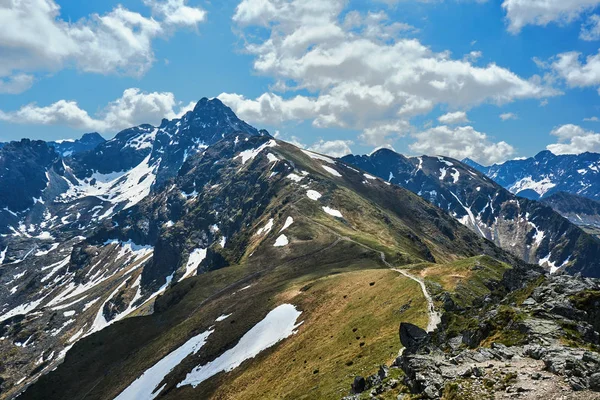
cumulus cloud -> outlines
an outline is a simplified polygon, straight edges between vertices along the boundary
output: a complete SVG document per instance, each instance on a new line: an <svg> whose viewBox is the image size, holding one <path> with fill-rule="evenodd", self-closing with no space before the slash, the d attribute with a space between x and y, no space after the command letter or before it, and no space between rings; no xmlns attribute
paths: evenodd
<svg viewBox="0 0 600 400"><path fill-rule="evenodd" d="M154 14L164 19L164 23L171 25L197 26L197 24L206 20L206 11L197 7L191 7L186 5L186 0L168 0L164 1L150 0L144 0L144 4L151 7Z"/></svg>
<svg viewBox="0 0 600 400"><path fill-rule="evenodd" d="M541 65L551 69L558 77L562 79L571 87L581 87L596 86L600 85L600 52L594 55L589 55L583 63L581 60L581 53L577 52L567 52L559 54L552 59L550 64L545 63Z"/></svg>
<svg viewBox="0 0 600 400"><path fill-rule="evenodd" d="M438 121L443 124L450 125L462 123L466 123L470 122L467 117L467 116L466 112L462 111L456 111L458 112L454 112L448 113L443 115L438 118Z"/></svg>
<svg viewBox="0 0 600 400"><path fill-rule="evenodd" d="M585 152L600 152L600 134L583 128L573 124L567 124L558 127L551 131L551 135L558 137L558 143L548 145L546 148L555 154L577 154Z"/></svg>
<svg viewBox="0 0 600 400"><path fill-rule="evenodd" d="M126 128L144 123L158 124L163 117L171 119L181 115L193 108L194 103L184 104L177 101L171 92L158 92L146 93L134 88L126 89L120 98L111 102L93 118L86 110L81 109L75 101L61 100L47 106L39 106L34 103L23 106L19 110L8 112L0 110L0 120L21 124L44 125L60 125L83 131L116 132Z"/></svg>
<svg viewBox="0 0 600 400"><path fill-rule="evenodd" d="M509 159L515 152L514 148L510 145L503 141L495 143L490 140L486 134L476 131L472 126L452 127L442 125L412 135L417 141L409 145L410 150L418 154L439 155L446 155L461 160L468 157L479 163L488 165Z"/></svg>
<svg viewBox="0 0 600 400"><path fill-rule="evenodd" d="M321 140L309 147L309 150L334 157L341 157L353 153L350 147L353 143L353 141L347 140L337 140L327 141Z"/></svg>
<svg viewBox="0 0 600 400"><path fill-rule="evenodd" d="M154 19L118 6L105 14L92 14L75 22L68 21L61 18L59 5L53 0L0 0L0 52L2 59L0 66L0 79L4 82L19 82L20 92L29 86L24 83L23 78L37 72L52 72L67 67L74 67L83 72L140 76L148 70L154 61L154 55L152 45L155 38L168 34L175 25L193 25L204 20L204 10L186 6L184 0L150 0L146 1L161 19ZM31 78L27 84L33 83Z"/></svg>
<svg viewBox="0 0 600 400"><path fill-rule="evenodd" d="M499 118L503 121L514 120L518 119L518 116L514 113L510 113L504 113L499 115Z"/></svg>
<svg viewBox="0 0 600 400"><path fill-rule="evenodd" d="M502 6L506 13L506 17L508 22L508 30L513 33L518 33L524 26L531 25L544 26L550 23L566 24L580 17L583 13L593 9L600 3L600 0L504 0Z"/></svg>
<svg viewBox="0 0 600 400"><path fill-rule="evenodd" d="M255 98L249 98L233 93L222 93L219 98L233 108L242 118L252 122L279 122L291 120L310 120L316 127L342 127L363 130L362 140L375 139L370 144L377 145L396 128L390 125L404 125L411 117L428 113L437 105L444 104L454 108L467 108L483 103L501 104L524 98L542 98L556 94L554 90L543 85L539 77L525 78L495 64L475 66L470 59L454 59L448 51L435 52L417 40L404 37L412 28L390 20L385 13L344 13L347 2L343 0L242 0L237 7L233 19L239 33L244 39L245 51L255 57L253 67L256 73L274 79L271 91ZM293 93L301 90L303 95Z"/></svg>
<svg viewBox="0 0 600 400"><path fill-rule="evenodd" d="M23 92L27 90L32 86L35 78L31 75L20 73L4 78L0 78L0 94L18 94Z"/></svg>

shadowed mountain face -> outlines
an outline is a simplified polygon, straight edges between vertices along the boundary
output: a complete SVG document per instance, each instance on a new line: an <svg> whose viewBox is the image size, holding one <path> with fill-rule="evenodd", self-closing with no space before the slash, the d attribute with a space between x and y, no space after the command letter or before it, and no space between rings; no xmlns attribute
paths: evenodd
<svg viewBox="0 0 600 400"><path fill-rule="evenodd" d="M520 196L532 199L537 199L549 196L558 192L564 192L596 200L600 199L600 154L594 153L584 153L577 155L555 155L549 151L542 151L534 157L521 160L513 160L487 167L478 164L466 158L463 162L481 172L511 192Z"/></svg>
<svg viewBox="0 0 600 400"><path fill-rule="evenodd" d="M564 192L557 192L540 200L551 207L573 223L581 227L585 230L597 236L600 234L600 202Z"/></svg>
<svg viewBox="0 0 600 400"><path fill-rule="evenodd" d="M62 157L68 157L81 152L92 150L99 145L107 141L99 134L95 132L93 133L85 133L80 139L72 140L67 140L48 142L49 146L53 147Z"/></svg>
<svg viewBox="0 0 600 400"><path fill-rule="evenodd" d="M418 157L408 158L387 149L382 149L369 156L345 156L343 160L390 182L408 189L441 208L477 233L527 262L541 265L553 272L563 268L572 273L580 272L589 276L600 276L600 267L598 259L600 255L600 242L594 237L586 233L548 206L541 203L516 196L476 170L458 161L443 157Z"/></svg>

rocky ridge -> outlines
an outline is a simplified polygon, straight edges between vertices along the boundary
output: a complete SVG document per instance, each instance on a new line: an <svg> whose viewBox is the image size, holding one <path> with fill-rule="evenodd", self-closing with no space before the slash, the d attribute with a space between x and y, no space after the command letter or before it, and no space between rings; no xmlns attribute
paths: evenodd
<svg viewBox="0 0 600 400"><path fill-rule="evenodd" d="M365 378L357 377L351 386L354 393L344 399L386 398L399 391L397 399L507 399L511 398L532 399L551 398L574 399L600 399L600 314L597 310L600 305L600 280L566 275L547 276L538 271L530 270L525 274L515 273L518 267L506 273L502 280L493 284L494 291L475 306L460 307L453 300L455 295L444 291L436 296L444 312L441 324L435 332L429 333L409 323L402 323L400 327L400 340L405 349L390 366L382 366L378 374ZM527 277L521 286L515 279L518 275Z"/></svg>

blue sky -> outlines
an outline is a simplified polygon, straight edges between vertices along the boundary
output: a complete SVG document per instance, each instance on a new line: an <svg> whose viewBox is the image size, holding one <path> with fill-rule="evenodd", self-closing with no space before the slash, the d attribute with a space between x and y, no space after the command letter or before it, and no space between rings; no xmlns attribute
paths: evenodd
<svg viewBox="0 0 600 400"><path fill-rule="evenodd" d="M550 0L543 2L516 0L360 1L326 0L245 0L212 2L191 0L132 0L120 1L28 0L0 6L0 46L4 67L0 67L0 142L25 137L48 140L77 137L85 132L99 130L107 139L125 127L145 122L157 124L162 117L174 118L202 97L219 97L247 121L278 136L333 155L370 152L375 146L390 145L404 154L443 154L458 158L470 157L487 164L534 154L547 148L557 153L600 152L600 122L584 120L599 116L600 48L600 0Z"/></svg>

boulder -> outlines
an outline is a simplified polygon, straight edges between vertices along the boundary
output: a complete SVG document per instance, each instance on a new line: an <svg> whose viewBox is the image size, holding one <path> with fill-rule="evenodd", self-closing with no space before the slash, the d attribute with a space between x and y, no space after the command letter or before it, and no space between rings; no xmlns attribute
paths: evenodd
<svg viewBox="0 0 600 400"><path fill-rule="evenodd" d="M400 324L399 331L400 340L401 344L405 347L406 351L413 352L419 348L423 344L427 342L429 338L428 333L424 330L415 325L408 323L404 322Z"/></svg>
<svg viewBox="0 0 600 400"><path fill-rule="evenodd" d="M365 391L366 387L366 381L364 377L360 376L356 376L352 385L352 389L354 393L361 393Z"/></svg>

